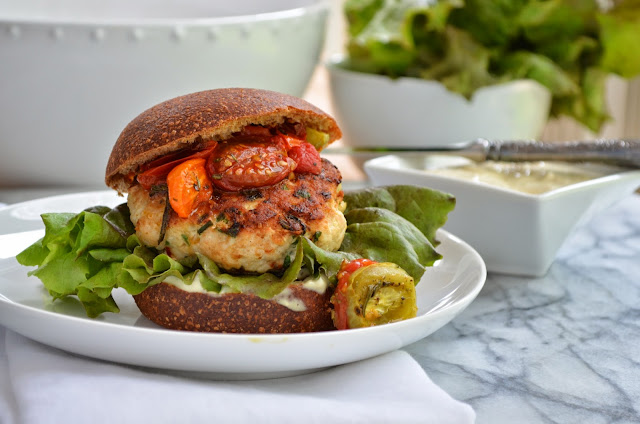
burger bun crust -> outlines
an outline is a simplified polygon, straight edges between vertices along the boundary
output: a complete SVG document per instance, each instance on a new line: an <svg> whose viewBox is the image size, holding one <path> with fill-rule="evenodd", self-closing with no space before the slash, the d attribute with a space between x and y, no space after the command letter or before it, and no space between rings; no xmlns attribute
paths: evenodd
<svg viewBox="0 0 640 424"><path fill-rule="evenodd" d="M134 183L131 175L136 173L142 165L160 157L187 148L195 148L211 140L219 141L227 139L234 133L238 132L248 125L276 126L288 120L329 134L330 143L340 138L342 134L335 120L317 107L297 97L266 90L241 88L226 88L193 93L168 100L146 110L131 121L121 133L114 146L106 167L105 183L122 194Z"/></svg>

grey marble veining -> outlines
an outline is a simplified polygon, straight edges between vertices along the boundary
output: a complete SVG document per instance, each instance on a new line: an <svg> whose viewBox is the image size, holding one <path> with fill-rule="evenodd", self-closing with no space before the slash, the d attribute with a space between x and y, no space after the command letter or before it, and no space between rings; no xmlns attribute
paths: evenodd
<svg viewBox="0 0 640 424"><path fill-rule="evenodd" d="M577 230L564 245L547 275L537 279L495 274L489 274L486 284L476 300L459 316L441 330L406 349L418 360L434 381L453 396L472 405L477 412L477 423L547 423L616 424L640 422L640 196L632 195Z"/></svg>

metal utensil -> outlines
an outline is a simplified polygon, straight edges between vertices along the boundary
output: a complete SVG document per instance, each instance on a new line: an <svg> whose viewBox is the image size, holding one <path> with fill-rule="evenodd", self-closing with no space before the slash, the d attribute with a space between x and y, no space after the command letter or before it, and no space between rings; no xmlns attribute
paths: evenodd
<svg viewBox="0 0 640 424"><path fill-rule="evenodd" d="M455 151L456 154L478 161L492 160L511 161L549 161L588 162L599 162L619 166L635 168L640 168L640 140L604 139L589 141L549 142L514 142L492 141L478 139Z"/></svg>
<svg viewBox="0 0 640 424"><path fill-rule="evenodd" d="M369 154L400 153L409 154L419 152L453 154L465 157L478 162L489 160L512 161L556 161L579 162L598 162L618 166L632 168L640 168L640 140L602 139L587 141L548 142L528 141L491 141L483 139L478 139L471 142L444 148L402 149L345 149L342 153Z"/></svg>

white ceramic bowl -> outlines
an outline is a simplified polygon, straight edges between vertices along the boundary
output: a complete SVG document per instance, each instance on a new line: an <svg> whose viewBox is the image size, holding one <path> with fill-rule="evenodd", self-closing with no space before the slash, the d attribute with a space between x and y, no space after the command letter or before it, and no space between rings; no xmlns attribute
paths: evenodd
<svg viewBox="0 0 640 424"><path fill-rule="evenodd" d="M631 193L640 186L640 170L624 171L574 184L541 194L534 195L482 183L445 176L426 173L425 169L445 167L464 159L455 156L417 155L404 157L388 155L365 162L365 170L374 185L415 184L441 190L455 195L457 203L444 228L465 240L480 253L486 263L488 271L529 276L542 276L547 272L561 246L572 231L592 218L595 214Z"/></svg>
<svg viewBox="0 0 640 424"><path fill-rule="evenodd" d="M384 76L351 71L344 68L342 59L336 56L326 63L329 75L331 98L335 116L344 134L344 145L360 148L402 148L441 147L481 138L492 140L531 140L539 137L547 121L551 97L549 91L533 80L521 80L479 89L470 101L460 95L451 92L438 82L411 78L392 79Z"/></svg>
<svg viewBox="0 0 640 424"><path fill-rule="evenodd" d="M325 0L237 0L230 2L203 0L59 0L54 2L10 0L0 0L0 186L42 184L103 186L104 171L109 154L118 135L127 123L145 109L166 99L196 91L231 86L270 89L298 96L302 95L317 64L324 41L328 4Z"/></svg>

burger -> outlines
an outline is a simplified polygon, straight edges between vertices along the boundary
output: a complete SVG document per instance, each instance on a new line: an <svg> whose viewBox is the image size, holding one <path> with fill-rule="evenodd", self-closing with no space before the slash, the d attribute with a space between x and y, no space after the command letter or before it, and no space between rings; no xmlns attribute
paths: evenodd
<svg viewBox="0 0 640 424"><path fill-rule="evenodd" d="M301 99L270 91L234 88L201 92L172 99L145 111L126 126L113 148L106 170L106 184L120 192L128 193L128 204L137 236L144 245L165 251L176 260L192 259L198 255L206 256L227 272L237 275L254 275L283 272L290 260L291 246L299 236L311 238L321 248L336 252L341 245L346 229L341 174L335 166L317 152L342 135L333 118ZM187 291L168 283L160 283L135 296L136 303L144 315L158 324L175 329L232 332L299 332L333 329L329 308L330 290L307 290L300 285L292 285L287 292L287 298L296 300L298 306L284 305L284 297L266 300L249 293L229 293L222 296Z"/></svg>
<svg viewBox="0 0 640 424"><path fill-rule="evenodd" d="M429 190L408 187L373 189L345 198L340 171L319 152L342 136L335 119L302 99L266 90L231 88L199 92L171 99L142 112L124 128L113 148L106 167L105 183L128 200L117 208L93 207L78 214L43 214L47 235L17 257L21 264L39 267L30 273L39 277L53 297L78 296L90 316L119 311L110 291L121 287L131 294L143 315L160 326L177 330L240 333L284 333L322 331L380 324L416 316L415 285L425 268L437 260L435 229L443 224L452 205L452 196ZM417 202L440 211L426 225L422 210L414 210ZM410 207L402 206L410 198Z"/></svg>

